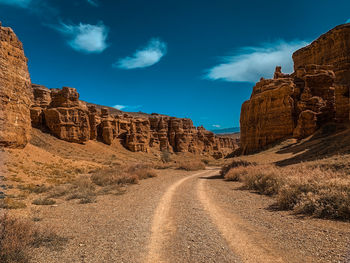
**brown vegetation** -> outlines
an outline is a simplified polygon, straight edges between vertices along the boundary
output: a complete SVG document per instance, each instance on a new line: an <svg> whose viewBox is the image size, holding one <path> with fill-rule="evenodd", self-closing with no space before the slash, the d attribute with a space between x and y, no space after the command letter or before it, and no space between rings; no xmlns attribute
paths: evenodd
<svg viewBox="0 0 350 263"><path fill-rule="evenodd" d="M46 229L45 230L36 228L33 223L28 220L20 219L6 214L1 216L0 217L0 262L5 263L25 263L29 261L29 254L30 248L35 247L46 246L50 247L54 249L59 249L64 243L67 239L57 236L52 230Z"/></svg>
<svg viewBox="0 0 350 263"><path fill-rule="evenodd" d="M339 219L350 219L350 176L340 170L334 171L325 168L315 167L315 164L311 165L300 164L292 167L280 168L270 165L258 165L238 166L234 164L231 169L223 168L222 173L228 181L239 181L243 183L243 188L256 191L261 194L268 195L274 195L277 199L276 204L278 208L294 210L294 213L311 215L322 218Z"/></svg>
<svg viewBox="0 0 350 263"><path fill-rule="evenodd" d="M183 160L178 163L178 169L189 171L205 170L205 165L202 161L198 160Z"/></svg>

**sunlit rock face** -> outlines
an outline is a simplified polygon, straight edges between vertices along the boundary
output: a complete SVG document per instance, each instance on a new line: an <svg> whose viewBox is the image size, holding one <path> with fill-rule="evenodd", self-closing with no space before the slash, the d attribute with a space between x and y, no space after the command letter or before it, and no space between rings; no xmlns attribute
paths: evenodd
<svg viewBox="0 0 350 263"><path fill-rule="evenodd" d="M30 108L32 101L31 82L27 64L27 59L24 53L22 44L17 37L11 28L6 27L2 27L0 22L0 146L16 148L24 147L28 142L30 137L31 123L30 112Z"/></svg>
<svg viewBox="0 0 350 263"><path fill-rule="evenodd" d="M90 140L96 140L104 143L110 145L117 143L134 152L143 152L147 153L152 150L175 152L188 152L196 154L206 154L214 156L216 158L221 158L232 152L236 146L236 140L229 138L217 137L213 133L206 130L202 127L195 127L190 119L184 119L154 114L142 117L138 117L123 113L115 115L110 113L108 108L97 109L97 107L92 105L88 106L83 102L79 100L79 94L74 88L64 87L61 89L54 89L50 90L40 85L33 85L32 90L34 96L31 111L32 126L47 131L58 138L69 142L78 143L84 143Z"/></svg>
<svg viewBox="0 0 350 263"><path fill-rule="evenodd" d="M274 79L267 80L263 79L254 86L250 100L243 103L241 113L241 146L243 153L250 153L258 151L270 144L289 137L304 138L314 133L319 127L328 122L348 122L350 110L349 96L350 82L350 23L335 28L320 37L309 45L295 52L293 56L295 73L289 74L283 74L280 67L276 68Z"/></svg>
<svg viewBox="0 0 350 263"><path fill-rule="evenodd" d="M313 134L319 127L328 122L336 120L335 74L332 66L314 65L313 64L300 67L292 74L283 74L278 66L274 75L274 79L261 79L254 88L250 99L242 104L240 124L241 124L241 149L244 154L252 153L263 149L268 145L285 138L292 137L300 139Z"/></svg>
<svg viewBox="0 0 350 263"><path fill-rule="evenodd" d="M308 64L325 65L331 65L335 74L334 89L335 87L335 98L336 120L340 122L349 121L350 104L349 101L350 77L350 23L338 26L323 35L309 45L297 51L293 54L294 66L295 70L296 70Z"/></svg>

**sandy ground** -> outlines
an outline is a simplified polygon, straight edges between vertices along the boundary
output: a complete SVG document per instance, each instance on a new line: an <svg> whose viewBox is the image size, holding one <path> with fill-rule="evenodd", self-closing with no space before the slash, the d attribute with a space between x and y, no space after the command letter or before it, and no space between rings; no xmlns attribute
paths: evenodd
<svg viewBox="0 0 350 263"><path fill-rule="evenodd" d="M278 211L271 209L274 199L246 191L239 190L239 183L225 182L217 176L218 169L190 172L175 170L164 170L158 177L142 181L137 185L129 186L125 194L116 196L112 195L99 196L96 203L82 205L72 201L60 203L56 206L42 207L40 213L42 220L35 224L51 226L61 235L69 238L63 249L56 251L44 247L34 250L32 254L32 262L199 262L344 262L350 262L349 252L350 236L350 223L316 219L305 217L301 218L285 211Z"/></svg>

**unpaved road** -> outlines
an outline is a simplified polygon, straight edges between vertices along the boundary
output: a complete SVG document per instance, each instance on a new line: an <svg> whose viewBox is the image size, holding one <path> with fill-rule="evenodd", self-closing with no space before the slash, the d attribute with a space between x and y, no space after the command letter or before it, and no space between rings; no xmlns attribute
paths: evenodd
<svg viewBox="0 0 350 263"><path fill-rule="evenodd" d="M159 177L142 181L140 185L131 186L123 196L101 196L96 204L80 205L73 202L63 202L56 207L44 207L41 212L43 219L39 224L53 225L61 235L69 237L68 243L62 250L56 251L45 248L36 249L33 253L33 262L150 262L263 262L350 262L349 246L350 242L350 223L296 217L288 212L274 211L268 208L273 204L273 199L238 189L240 184L226 182L219 178L217 169L196 172L166 171Z"/></svg>

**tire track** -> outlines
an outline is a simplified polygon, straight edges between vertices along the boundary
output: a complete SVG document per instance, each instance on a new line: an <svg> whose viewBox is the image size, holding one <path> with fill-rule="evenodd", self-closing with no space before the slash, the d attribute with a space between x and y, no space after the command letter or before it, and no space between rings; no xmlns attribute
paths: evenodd
<svg viewBox="0 0 350 263"><path fill-rule="evenodd" d="M150 263L156 263L167 262L166 260L161 258L162 250L162 246L167 237L171 235L175 230L175 228L170 218L169 217L169 213L173 196L177 188L182 184L188 180L194 177L208 173L213 173L207 170L192 175L185 178L181 179L169 187L164 194L159 203L155 211L153 219L151 231L151 235L148 252L147 258L145 262Z"/></svg>
<svg viewBox="0 0 350 263"><path fill-rule="evenodd" d="M241 220L233 215L225 216L225 213L210 200L206 194L205 179L201 179L197 184L197 192L198 198L216 226L226 240L233 251L236 254L240 257L243 262L250 263L281 263L285 262L281 256L268 246L267 242L264 242L261 237L257 236L250 232Z"/></svg>

